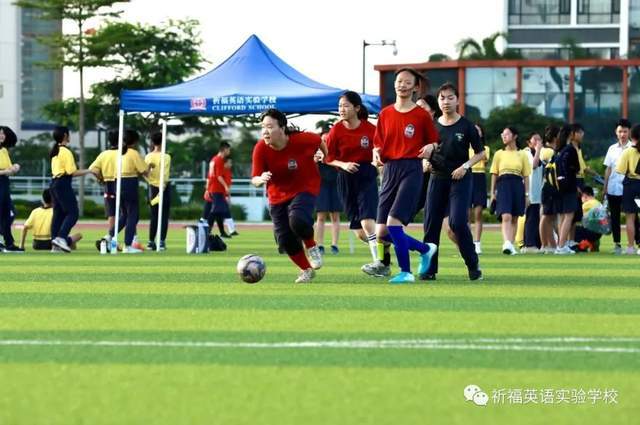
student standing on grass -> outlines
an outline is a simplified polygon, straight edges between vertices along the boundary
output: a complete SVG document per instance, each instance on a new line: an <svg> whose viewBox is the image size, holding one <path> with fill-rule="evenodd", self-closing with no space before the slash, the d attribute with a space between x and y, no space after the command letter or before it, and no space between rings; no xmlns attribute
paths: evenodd
<svg viewBox="0 0 640 425"><path fill-rule="evenodd" d="M636 124L632 128L630 134L632 146L623 151L617 163L615 172L625 176L623 181L622 210L625 214L626 218L626 229L628 244L626 254L633 255L635 250L634 245L636 237L635 221L640 210L640 126ZM635 253L640 255L640 249Z"/></svg>
<svg viewBox="0 0 640 425"><path fill-rule="evenodd" d="M341 200L339 196L337 184L338 172L334 167L324 163L324 155L319 150L315 157L319 169L321 180L320 192L316 200L316 214L317 218L315 231L316 241L320 250L321 254L325 254L324 242L325 224L328 218L331 224L331 254L339 254L338 244L340 229L340 214L343 208ZM321 138L326 144L326 132L321 134Z"/></svg>
<svg viewBox="0 0 640 425"><path fill-rule="evenodd" d="M115 209L116 191L116 180L118 153L118 131L110 131L107 136L109 144L109 148L99 154L92 164L88 168L96 177L100 181L104 184L104 200L105 214L107 218L108 232L105 238L109 242L114 235L115 217L116 213ZM126 225L126 218L121 215L119 222L120 230ZM123 147L123 156L127 151L126 143Z"/></svg>
<svg viewBox="0 0 640 425"><path fill-rule="evenodd" d="M485 157L476 163L471 167L472 173L472 191L470 216L473 217L474 223L474 247L477 254L482 254L481 241L481 237L483 229L483 211L487 206L487 193L486 170L486 165L490 157L490 148L485 143L484 130L477 123L475 126L481 142L484 146ZM475 152L471 146L469 149L469 160L475 156Z"/></svg>
<svg viewBox="0 0 640 425"><path fill-rule="evenodd" d="M505 127L501 135L504 148L496 152L491 166L491 201L496 200L496 215L500 216L503 240L502 253L514 256L517 252L514 246L514 241L518 217L523 216L529 202L529 176L531 172L531 166L526 153L517 148L518 131L512 126Z"/></svg>
<svg viewBox="0 0 640 425"><path fill-rule="evenodd" d="M432 171L425 205L424 240L429 243L439 244L442 223L448 209L450 227L455 235L459 251L466 264L470 280L482 280L482 274L470 229L468 211L471 204L472 184L471 167L485 158L484 147L474 124L459 114L457 110L459 99L457 87L450 83L445 83L438 89L437 96L439 106L443 114L436 122L439 138L438 150L430 156ZM438 269L438 256L436 252L430 267L420 275L420 280L435 280ZM475 155L469 160L469 148L473 149Z"/></svg>
<svg viewBox="0 0 640 425"><path fill-rule="evenodd" d="M384 164L377 216L376 234L379 242L393 242L400 272L388 282L396 284L410 283L416 280L411 272L409 251L417 251L420 255L419 274L423 273L429 268L432 258L438 249L434 243L423 243L406 234L403 227L409 224L415 215L416 205L422 182L422 158L430 156L437 142L437 134L431 117L425 110L414 103L412 98L418 88L421 77L417 71L409 68L404 68L396 71L394 84L396 96L395 103L386 107L380 112L374 140L373 161L375 165Z"/></svg>
<svg viewBox="0 0 640 425"><path fill-rule="evenodd" d="M539 230L540 226L541 206L541 194L544 177L544 167L541 159L545 148L543 146L542 136L538 132L533 132L527 140L527 146L524 150L531 165L531 173L529 177L529 204L526 210L525 215L524 222L518 221L518 235L520 232L521 225L524 245L520 252L526 254L531 254L538 253L541 246L541 242ZM550 155L547 150L545 155Z"/></svg>
<svg viewBox="0 0 640 425"><path fill-rule="evenodd" d="M539 231L541 242L541 250L543 254L553 254L557 246L554 234L554 229L556 226L559 197L559 192L546 177L548 173L547 167L556 156L555 149L558 143L558 139L560 128L555 125L549 125L545 129L543 138L545 145L540 156L543 172L544 181L541 191L542 214L540 220Z"/></svg>
<svg viewBox="0 0 640 425"><path fill-rule="evenodd" d="M0 126L0 232L4 239L4 244L0 244L0 252L11 253L21 253L25 251L16 245L11 232L11 227L14 217L14 211L10 191L10 183L9 176L15 175L20 169L19 164L12 164L9 154L9 149L15 146L17 142L17 135L8 127L4 126Z"/></svg>
<svg viewBox="0 0 640 425"><path fill-rule="evenodd" d="M20 242L20 248L24 249L26 240L29 230L33 229L33 237L32 248L35 250L42 250L49 251L52 249L51 236L51 227L53 216L52 201L49 189L45 189L42 194L42 206L32 210L28 218L23 225ZM70 236L67 240L68 244L72 249L76 249L77 242L82 239L82 234L77 233Z"/></svg>
<svg viewBox="0 0 640 425"><path fill-rule="evenodd" d="M225 194L225 198L229 206L231 207L231 194L230 190L232 186L233 175L232 168L233 162L230 156L226 158L225 157L223 176L225 182L228 190ZM224 219L224 225L226 226L227 232L230 236L240 236L236 229L236 225L231 213L231 208L229 208L229 212L226 215Z"/></svg>
<svg viewBox="0 0 640 425"><path fill-rule="evenodd" d="M325 160L327 164L338 168L337 187L351 228L359 238L363 238L368 245L373 262L361 266L364 272L371 275L378 273L382 275L389 275L390 256L378 256L378 246L375 228L375 221L377 213L378 197L377 169L371 163L373 156L373 144L375 133L375 126L368 121L368 112L362 101L360 95L352 91L347 91L339 99L338 109L340 121L333 126L329 132L326 139L328 152Z"/></svg>
<svg viewBox="0 0 640 425"><path fill-rule="evenodd" d="M623 190L623 181L625 176L616 172L616 166L618 161L624 150L632 146L629 140L629 133L632 126L630 121L626 119L620 119L616 125L615 131L617 142L609 147L604 160L604 164L606 167L603 191L605 195L610 215L612 236L614 244L614 254L618 255L622 254L620 231L621 227L620 225ZM636 243L640 245L640 232L639 219L635 221L636 232Z"/></svg>
<svg viewBox="0 0 640 425"><path fill-rule="evenodd" d="M559 217L559 234L557 247L554 253L558 255L562 255L575 254L568 244L573 222L573 218L577 210L580 206L578 200L578 190L577 175L580 169L579 159L577 150L570 141L577 136L573 133L582 131L580 126L564 124L559 133L556 149L557 155L555 162L559 187L557 210Z"/></svg>
<svg viewBox="0 0 640 425"><path fill-rule="evenodd" d="M301 270L295 283L307 283L312 281L316 270L322 268L322 256L314 239L313 216L315 201L320 189L320 177L314 156L319 148L326 156L326 147L319 135L287 127L287 118L283 113L275 109L269 109L261 114L262 138L254 147L252 157L252 184L258 187L266 184L270 215L272 219L277 243ZM305 247L309 256L305 256Z"/></svg>
<svg viewBox="0 0 640 425"><path fill-rule="evenodd" d="M210 228L210 232L213 233L213 224L216 223L222 238L232 238L224 229L224 218L230 214L229 205L225 198L225 194L230 192L224 179L224 165L225 159L231 155L231 148L228 142L221 142L218 153L211 158L209 166L209 171L205 196L206 201L203 218L208 222Z"/></svg>
<svg viewBox="0 0 640 425"><path fill-rule="evenodd" d="M121 205L122 213L126 216L125 235L125 246L123 253L135 254L142 252L142 249L132 246L136 233L136 229L139 218L139 176L148 176L151 166L147 165L138 151L137 146L140 138L138 133L133 130L126 130L124 134L124 142L127 147L127 151L122 157Z"/></svg>
<svg viewBox="0 0 640 425"><path fill-rule="evenodd" d="M153 250L157 249L156 241L159 213L159 200L160 188L163 187L163 197L162 220L160 238L160 251L166 250L166 240L168 228L171 199L170 172L171 166L171 156L166 152L164 156L164 178L162 182L160 180L162 153L162 133L156 132L151 135L151 145L152 151L145 156L145 162L149 167L149 172L147 177L148 185L148 197L151 210L149 233L149 240L146 248Z"/></svg>
<svg viewBox="0 0 640 425"><path fill-rule="evenodd" d="M52 133L54 144L49 154L51 161L51 170L53 178L50 187L54 208L51 229L52 251L62 250L67 253L72 252L68 242L69 233L78 220L79 212L77 200L72 187L72 178L89 174L90 170L86 169L82 170L77 169L75 159L71 150L67 147L70 143L69 136L69 128L62 126L56 126Z"/></svg>

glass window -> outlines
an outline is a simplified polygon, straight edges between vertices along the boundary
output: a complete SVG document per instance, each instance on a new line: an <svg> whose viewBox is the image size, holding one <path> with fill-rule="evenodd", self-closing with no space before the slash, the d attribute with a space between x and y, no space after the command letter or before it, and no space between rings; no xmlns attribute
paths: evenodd
<svg viewBox="0 0 640 425"><path fill-rule="evenodd" d="M570 24L571 0L509 0L509 24L515 25L526 24Z"/></svg>
<svg viewBox="0 0 640 425"><path fill-rule="evenodd" d="M569 67L557 68L531 67L522 69L522 99L523 103L536 109L538 113L548 116L552 116L561 119L568 119L569 91Z"/></svg>
<svg viewBox="0 0 640 425"><path fill-rule="evenodd" d="M583 24L602 24L619 23L620 9L620 0L578 0L578 23Z"/></svg>
<svg viewBox="0 0 640 425"><path fill-rule="evenodd" d="M592 68L575 68L575 121L581 123L585 128L586 137L585 154L594 155L602 155L606 152L606 148L611 142L615 122L621 117L622 109L622 69L614 67L594 67Z"/></svg>
<svg viewBox="0 0 640 425"><path fill-rule="evenodd" d="M629 68L628 73L628 90L629 95L628 104L628 118L632 118L632 120L637 122L640 115L640 66L637 66Z"/></svg>
<svg viewBox="0 0 640 425"><path fill-rule="evenodd" d="M517 72L515 68L466 68L466 83L465 104L466 114L470 119L487 118L492 110L497 107L505 107L514 103L516 99L516 95L517 81L516 80Z"/></svg>
<svg viewBox="0 0 640 425"><path fill-rule="evenodd" d="M630 28L637 30L640 30L640 0L630 0L630 7L629 20Z"/></svg>

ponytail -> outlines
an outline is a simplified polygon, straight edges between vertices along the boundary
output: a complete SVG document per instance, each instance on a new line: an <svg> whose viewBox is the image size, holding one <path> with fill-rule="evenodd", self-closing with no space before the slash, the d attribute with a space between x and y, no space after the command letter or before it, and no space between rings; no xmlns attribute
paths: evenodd
<svg viewBox="0 0 640 425"><path fill-rule="evenodd" d="M556 152L560 152L568 143L572 131L571 127L567 124L565 122L561 128L558 134L558 138L557 145L555 148Z"/></svg>
<svg viewBox="0 0 640 425"><path fill-rule="evenodd" d="M50 160L55 157L59 154L60 145L66 140L68 140L69 135L69 131L68 127L64 126L56 126L52 132L52 136L55 142L51 149L49 155Z"/></svg>
<svg viewBox="0 0 640 425"><path fill-rule="evenodd" d="M359 107L357 114L357 118L360 120L368 120L369 113L367 109L363 103L361 96L357 93L353 91L345 91L339 98L343 98L350 103L355 107Z"/></svg>

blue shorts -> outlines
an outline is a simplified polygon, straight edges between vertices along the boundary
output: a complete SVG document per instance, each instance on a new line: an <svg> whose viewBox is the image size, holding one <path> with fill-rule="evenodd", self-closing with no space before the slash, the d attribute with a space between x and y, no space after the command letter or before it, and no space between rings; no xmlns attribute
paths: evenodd
<svg viewBox="0 0 640 425"><path fill-rule="evenodd" d="M623 181L622 211L622 212L627 213L636 213L640 212L640 208L638 206L635 202L635 199L640 199L640 180L626 177Z"/></svg>
<svg viewBox="0 0 640 425"><path fill-rule="evenodd" d="M569 192L560 192L557 198L556 207L556 213L561 214L576 213L581 207L579 200L578 201L577 189Z"/></svg>
<svg viewBox="0 0 640 425"><path fill-rule="evenodd" d="M355 173L348 173L342 170L339 171L337 182L338 192L342 199L346 215L351 223L349 228L354 229L361 229L360 220L371 219L375 220L377 216L378 200L377 169L369 163L359 163L359 170Z"/></svg>
<svg viewBox="0 0 640 425"><path fill-rule="evenodd" d="M229 218L231 217L229 205L226 199L224 194L220 193L212 193L212 205L211 214L221 215L224 218Z"/></svg>
<svg viewBox="0 0 640 425"><path fill-rule="evenodd" d="M105 184L104 194L105 214L107 218L115 216L116 206L116 181L106 181Z"/></svg>
<svg viewBox="0 0 640 425"><path fill-rule="evenodd" d="M557 214L558 205L559 199L559 195L558 190L546 183L542 187L541 195L542 213L544 215L553 215Z"/></svg>
<svg viewBox="0 0 640 425"><path fill-rule="evenodd" d="M498 176L496 188L496 215L509 214L513 216L523 216L525 213L525 191L523 177L511 174L507 174L499 177Z"/></svg>
<svg viewBox="0 0 640 425"><path fill-rule="evenodd" d="M422 186L422 180L423 176L421 159L408 159L390 160L385 163L383 171L381 192L380 191L377 215L377 224L386 224L388 217L391 216L399 220L406 226L414 217L419 194Z"/></svg>
<svg viewBox="0 0 640 425"><path fill-rule="evenodd" d="M487 186L485 172L479 173L472 172L472 192L471 207L481 206L483 209L487 207Z"/></svg>
<svg viewBox="0 0 640 425"><path fill-rule="evenodd" d="M316 200L316 212L342 212L342 205L335 182L330 182L322 181L320 188L320 191Z"/></svg>

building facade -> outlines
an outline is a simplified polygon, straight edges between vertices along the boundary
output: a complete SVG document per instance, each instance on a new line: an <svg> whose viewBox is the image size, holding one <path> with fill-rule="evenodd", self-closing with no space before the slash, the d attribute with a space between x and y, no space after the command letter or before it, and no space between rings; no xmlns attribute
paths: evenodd
<svg viewBox="0 0 640 425"><path fill-rule="evenodd" d="M38 19L37 12L27 9L22 9L13 5L13 0L0 0L0 56L2 63L0 70L0 122L15 129L30 130L47 129L50 125L42 115L42 107L53 100L62 100L62 70L43 69L39 64L50 59L51 50L37 41L36 37L62 31L62 22Z"/></svg>
<svg viewBox="0 0 640 425"><path fill-rule="evenodd" d="M517 50L527 59L568 59L570 51L566 47L570 40L585 49L589 56L606 59L640 57L640 0L504 0L505 11L503 29L508 36L507 47Z"/></svg>

